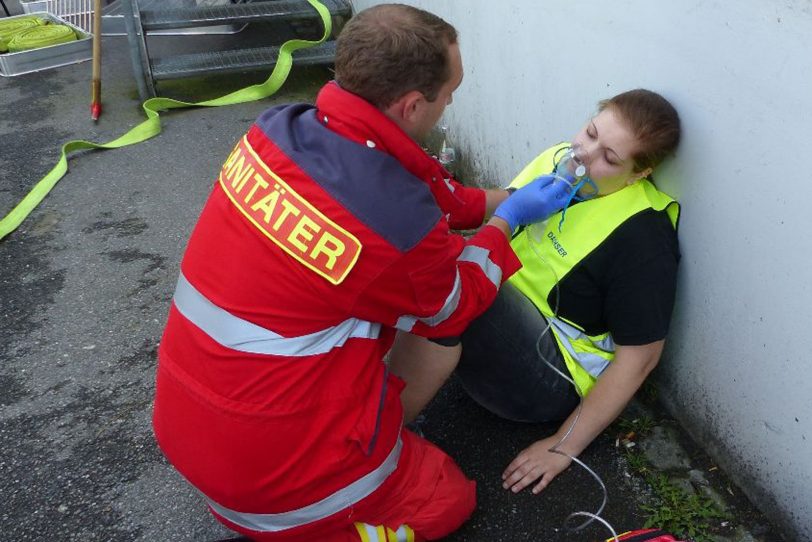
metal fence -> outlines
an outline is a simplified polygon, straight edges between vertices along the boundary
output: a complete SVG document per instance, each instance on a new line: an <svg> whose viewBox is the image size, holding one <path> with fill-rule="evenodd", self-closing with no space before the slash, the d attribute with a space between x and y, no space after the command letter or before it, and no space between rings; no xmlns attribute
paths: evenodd
<svg viewBox="0 0 812 542"><path fill-rule="evenodd" d="M81 28L89 33L93 32L93 0L21 0L21 4L25 13L40 12L44 11L55 15L72 24Z"/></svg>

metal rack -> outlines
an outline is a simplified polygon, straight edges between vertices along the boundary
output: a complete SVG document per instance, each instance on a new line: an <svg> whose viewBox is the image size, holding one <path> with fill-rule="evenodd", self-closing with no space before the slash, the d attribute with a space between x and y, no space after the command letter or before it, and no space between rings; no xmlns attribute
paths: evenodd
<svg viewBox="0 0 812 542"><path fill-rule="evenodd" d="M102 34L106 36L127 36L124 19L123 8L121 0L110 0L108 4L103 10ZM216 25L197 27L188 27L176 29L158 30L150 32L150 34L163 35L201 35L224 34L233 34L242 30L243 26L234 24ZM145 10L166 7L170 0L139 0L139 7ZM210 5L228 3L230 0L196 0L197 4Z"/></svg>
<svg viewBox="0 0 812 542"><path fill-rule="evenodd" d="M242 25L265 22L285 22L294 27L320 22L318 14L306 0L277 0L251 1L223 5L179 6L164 3L162 7L147 8L143 6L143 0L121 0L134 71L141 99L156 96L155 81L223 72L233 72L272 68L276 62L280 46L266 44L259 47L244 46L238 49L174 55L158 58L151 57L145 36L153 32L233 24ZM331 40L320 45L299 51L296 56L296 65L317 64L330 64L335 58L335 43ZM351 6L347 0L320 0L329 10L334 20L340 21L351 16Z"/></svg>
<svg viewBox="0 0 812 542"><path fill-rule="evenodd" d="M21 0L20 4L25 13L40 12L48 12L92 34L93 30L93 0Z"/></svg>
<svg viewBox="0 0 812 542"><path fill-rule="evenodd" d="M87 31L92 33L93 13L92 0L20 0L24 13L47 12L56 15ZM120 0L107 0L102 9L102 36L127 36L126 32L122 5ZM150 33L165 35L233 34L238 32L243 28L239 25L224 25L220 26L188 27L179 29L157 30ZM143 9L163 8L172 3L185 3L191 6L196 5L213 5L227 3L236 3L247 0L141 0L138 5Z"/></svg>
<svg viewBox="0 0 812 542"><path fill-rule="evenodd" d="M85 61L92 58L92 35L76 25L47 12L33 12L37 17L50 23L69 26L74 32L77 38L76 40L58 44L21 51L4 53L0 54L0 76L5 77L16 76ZM28 15L17 15L9 18L14 20Z"/></svg>

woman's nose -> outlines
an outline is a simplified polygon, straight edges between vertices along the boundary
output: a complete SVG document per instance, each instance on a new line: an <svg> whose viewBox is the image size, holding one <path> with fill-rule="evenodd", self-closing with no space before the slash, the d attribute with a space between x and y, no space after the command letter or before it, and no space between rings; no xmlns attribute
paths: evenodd
<svg viewBox="0 0 812 542"><path fill-rule="evenodd" d="M590 152L590 146L582 144L574 148L574 152L577 160L584 165L589 166L591 158L594 154L593 152Z"/></svg>
<svg viewBox="0 0 812 542"><path fill-rule="evenodd" d="M586 164L589 165L601 155L601 146L596 142L586 146L585 150L586 156L585 155Z"/></svg>

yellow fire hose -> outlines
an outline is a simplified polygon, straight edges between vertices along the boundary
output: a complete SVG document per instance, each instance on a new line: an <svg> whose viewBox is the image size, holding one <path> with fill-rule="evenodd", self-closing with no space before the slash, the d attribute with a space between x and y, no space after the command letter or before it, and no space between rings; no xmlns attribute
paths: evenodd
<svg viewBox="0 0 812 542"><path fill-rule="evenodd" d="M0 53L8 52L8 43L18 33L32 27L44 25L45 21L37 17L31 16L4 20L0 20Z"/></svg>
<svg viewBox="0 0 812 542"><path fill-rule="evenodd" d="M329 10L319 0L307 0L320 16L324 26L324 35L316 41L296 39L289 40L282 45L273 71L265 82L238 90L222 97L202 102L192 103L166 98L156 97L145 101L142 106L148 118L125 134L110 142L102 144L83 140L69 141L62 146L60 158L52 170L45 175L11 212L0 221L0 240L16 229L67 172L67 155L72 152L83 150L120 148L144 141L160 133L161 129L159 111L191 107L213 107L250 102L265 98L275 93L286 80L292 66L292 52L322 43L329 37L332 31L332 22Z"/></svg>
<svg viewBox="0 0 812 542"><path fill-rule="evenodd" d="M12 53L75 41L78 38L72 28L64 25L51 24L42 26L34 26L20 30L8 41L8 51Z"/></svg>

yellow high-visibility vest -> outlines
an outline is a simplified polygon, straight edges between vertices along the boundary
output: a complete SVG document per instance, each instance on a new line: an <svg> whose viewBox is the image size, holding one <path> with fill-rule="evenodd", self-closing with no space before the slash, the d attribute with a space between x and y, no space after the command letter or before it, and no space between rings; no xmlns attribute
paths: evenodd
<svg viewBox="0 0 812 542"><path fill-rule="evenodd" d="M551 324L551 329L579 394L585 396L596 382L597 378L613 359L615 347L610 333L588 336L579 325L557 316L548 302L552 288L589 254L605 241L613 231L634 215L649 208L659 211L665 210L676 230L679 217L679 204L669 196L657 190L650 181L643 179L616 192L579 203L566 211L566 220L559 232L560 211L553 215L542 225L536 225L525 228L510 243L524 266L508 280L531 300ZM549 174L553 170L556 153L569 145L562 143L547 150L537 157L512 181L510 186L521 187L541 175Z"/></svg>

